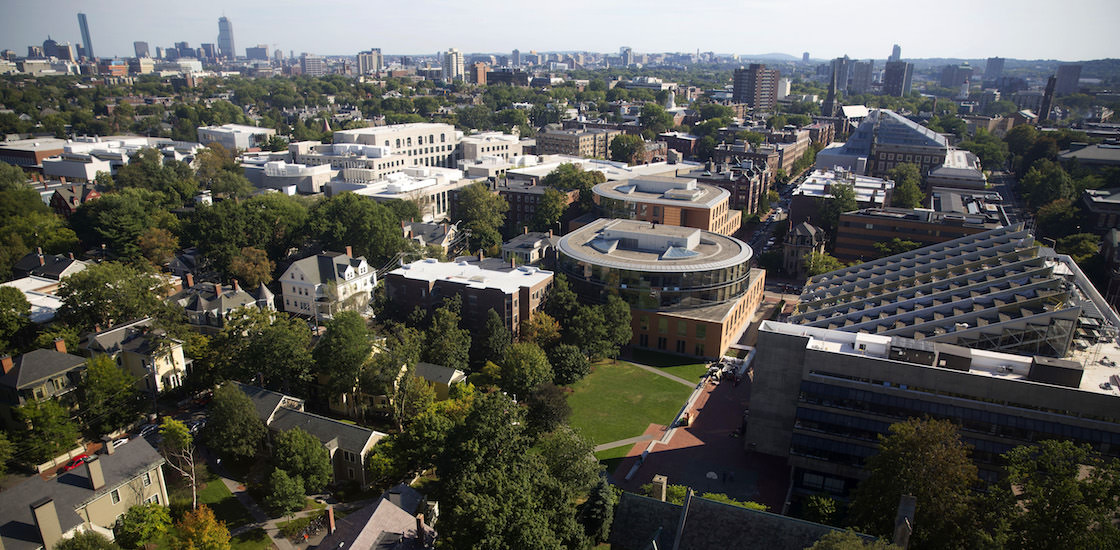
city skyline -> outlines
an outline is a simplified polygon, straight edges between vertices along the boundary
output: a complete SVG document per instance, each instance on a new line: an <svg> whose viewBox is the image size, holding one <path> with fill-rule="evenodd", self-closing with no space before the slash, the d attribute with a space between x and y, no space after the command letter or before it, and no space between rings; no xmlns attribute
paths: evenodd
<svg viewBox="0 0 1120 550"><path fill-rule="evenodd" d="M87 1L34 2L19 0L6 7L8 15L0 24L1 47L21 51L29 45L39 44L49 35L59 41L82 42L75 15L84 11L101 57L131 57L135 40L165 47L181 40L196 46L217 41L218 19L224 16L236 25L240 57L247 45L266 44L272 49L328 55L350 55L379 46L388 54L429 55L454 47L465 53L501 53L513 50L616 52L623 44L640 53L710 51L726 54L755 55L781 52L798 58L806 50L817 60L847 55L854 59L885 59L897 42L905 59L938 58L978 59L994 56L1014 59L1080 61L1117 56L1108 25L1120 17L1120 5L1102 0L1089 0L1080 10L1099 13L1065 29L1046 28L1046 40L1022 30L1036 24L1050 4L1038 0L977 3L955 0L937 6L940 13L959 15L935 25L913 24L928 17L916 8L899 10L896 3L877 0L858 0L839 5L823 0L807 0L798 4L797 14L810 14L794 20L787 4L774 0L757 0L733 5L712 1L693 2L687 12L678 10L679 4L660 0L648 1L640 11L628 5L607 6L582 0L564 10L548 14L548 25L542 25L539 11L510 9L504 2L488 0L466 4L427 2L372 7L356 0L334 0L322 3L322 9L306 10L306 5L288 0L233 5L205 0L186 6L164 6L125 0L108 0L91 9ZM835 28L855 29L842 35L805 31L820 21L850 21ZM504 32L483 34L466 21L478 21ZM673 27L661 32L649 32L671 20Z"/></svg>

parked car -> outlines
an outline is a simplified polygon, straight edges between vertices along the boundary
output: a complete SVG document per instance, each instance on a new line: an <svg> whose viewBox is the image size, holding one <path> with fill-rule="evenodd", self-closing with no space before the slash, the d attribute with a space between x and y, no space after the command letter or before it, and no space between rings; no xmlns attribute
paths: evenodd
<svg viewBox="0 0 1120 550"><path fill-rule="evenodd" d="M67 472L72 470L91 460L91 457L87 454L83 453L74 457L64 466L63 471Z"/></svg>
<svg viewBox="0 0 1120 550"><path fill-rule="evenodd" d="M123 445L129 441L129 438L121 438L112 442L113 447L114 449L118 448Z"/></svg>

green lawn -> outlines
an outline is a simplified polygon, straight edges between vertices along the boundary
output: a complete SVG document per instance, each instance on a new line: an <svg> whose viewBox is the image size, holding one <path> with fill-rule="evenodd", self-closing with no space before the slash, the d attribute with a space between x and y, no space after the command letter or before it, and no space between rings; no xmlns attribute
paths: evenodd
<svg viewBox="0 0 1120 550"><path fill-rule="evenodd" d="M665 425L671 422L692 391L685 385L643 370L630 364L602 362L596 365L593 373L571 386L573 393L569 394L568 401L572 411L569 421L572 426L578 429L596 445L641 435L650 423Z"/></svg>
<svg viewBox="0 0 1120 550"><path fill-rule="evenodd" d="M231 530L251 522L252 518L246 509L220 480L214 480L206 483L205 487L199 490L198 499L200 504L205 504L212 509L217 519L225 522L227 527Z"/></svg>
<svg viewBox="0 0 1120 550"><path fill-rule="evenodd" d="M694 383L698 383L700 378L707 372L707 363L703 361L698 361L694 358L686 357L649 350L634 350L632 354L634 362L640 364L657 368L665 373L674 375Z"/></svg>
<svg viewBox="0 0 1120 550"><path fill-rule="evenodd" d="M263 529L258 528L247 532L232 538L231 543L231 550L268 550L274 547L271 540Z"/></svg>

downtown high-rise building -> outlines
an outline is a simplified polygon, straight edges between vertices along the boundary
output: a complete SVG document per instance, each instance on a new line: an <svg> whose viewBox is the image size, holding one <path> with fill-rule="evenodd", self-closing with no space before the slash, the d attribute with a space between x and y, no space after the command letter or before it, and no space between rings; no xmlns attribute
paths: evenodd
<svg viewBox="0 0 1120 550"><path fill-rule="evenodd" d="M964 83L970 82L973 72L973 68L966 63L959 65L946 65L941 72L940 85L946 88L956 88L960 86Z"/></svg>
<svg viewBox="0 0 1120 550"><path fill-rule="evenodd" d="M304 53L300 57L300 63L301 73L306 76L316 77L325 75L327 71L325 61L320 56Z"/></svg>
<svg viewBox="0 0 1120 550"><path fill-rule="evenodd" d="M1059 66L1056 75L1055 95L1067 95L1079 92L1079 82L1082 65L1078 64L1064 64Z"/></svg>
<svg viewBox="0 0 1120 550"><path fill-rule="evenodd" d="M998 80L1002 75L1004 69L1005 59L1000 57L992 57L987 59L984 72L983 79L986 82Z"/></svg>
<svg viewBox="0 0 1120 550"><path fill-rule="evenodd" d="M133 43L134 47L135 58L147 58L151 56L148 43L144 41L136 41Z"/></svg>
<svg viewBox="0 0 1120 550"><path fill-rule="evenodd" d="M892 53L887 61L896 62L901 60L901 49L898 44L894 44L892 49Z"/></svg>
<svg viewBox="0 0 1120 550"><path fill-rule="evenodd" d="M810 53L808 52L803 52L802 57L802 62L805 63L809 63L810 61Z"/></svg>
<svg viewBox="0 0 1120 550"><path fill-rule="evenodd" d="M852 64L851 73L848 89L851 94L865 94L870 92L873 79L874 67L874 60L869 60L865 62L857 61Z"/></svg>
<svg viewBox="0 0 1120 550"><path fill-rule="evenodd" d="M846 54L845 56L836 58L831 62L832 70L836 76L837 91L847 93L851 69L851 60Z"/></svg>
<svg viewBox="0 0 1120 550"><path fill-rule="evenodd" d="M218 23L219 28L218 43L219 54L228 59L236 59L236 54L232 24L230 20L224 16L219 18Z"/></svg>
<svg viewBox="0 0 1120 550"><path fill-rule="evenodd" d="M511 65L514 67L521 67L521 52L517 49L513 49L511 57Z"/></svg>
<svg viewBox="0 0 1120 550"><path fill-rule="evenodd" d="M901 97L910 95L913 72L913 64L902 61L891 61L886 63L883 78L882 86L883 94L892 96Z"/></svg>
<svg viewBox="0 0 1120 550"><path fill-rule="evenodd" d="M269 57L268 45L264 44L260 44L254 47L248 47L246 50L246 57L250 60L263 60L267 61Z"/></svg>
<svg viewBox="0 0 1120 550"><path fill-rule="evenodd" d="M77 16L83 43L82 45L86 57L90 59L95 59L95 57L88 25L87 16L83 13L78 13Z"/></svg>
<svg viewBox="0 0 1120 550"><path fill-rule="evenodd" d="M634 64L634 55L631 47L620 47L620 54L622 65L629 66Z"/></svg>
<svg viewBox="0 0 1120 550"><path fill-rule="evenodd" d="M760 64L752 64L745 68L741 67L735 70L733 78L733 101L740 103L744 103L753 109L763 111L772 109L776 106L778 81L780 77L779 71Z"/></svg>
<svg viewBox="0 0 1120 550"><path fill-rule="evenodd" d="M465 75L464 58L462 52L456 48L451 48L444 53L442 63L442 81L449 82L459 80L463 80Z"/></svg>
<svg viewBox="0 0 1120 550"><path fill-rule="evenodd" d="M370 50L357 53L357 60L358 74L369 74L381 71L384 65L382 53L380 48L371 48Z"/></svg>

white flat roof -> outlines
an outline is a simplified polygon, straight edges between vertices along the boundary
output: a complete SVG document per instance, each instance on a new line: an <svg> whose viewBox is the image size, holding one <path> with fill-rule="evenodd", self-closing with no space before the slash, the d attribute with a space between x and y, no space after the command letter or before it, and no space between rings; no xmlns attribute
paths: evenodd
<svg viewBox="0 0 1120 550"><path fill-rule="evenodd" d="M407 264L389 273L393 275L398 275L409 279L433 282L440 280L445 280L478 288L488 288L501 290L504 294L512 294L524 287L534 286L550 279L554 274L550 271L542 270L532 266L524 266L508 270L496 270L483 268L477 261L473 262L469 261L439 262L433 259L424 259Z"/></svg>

